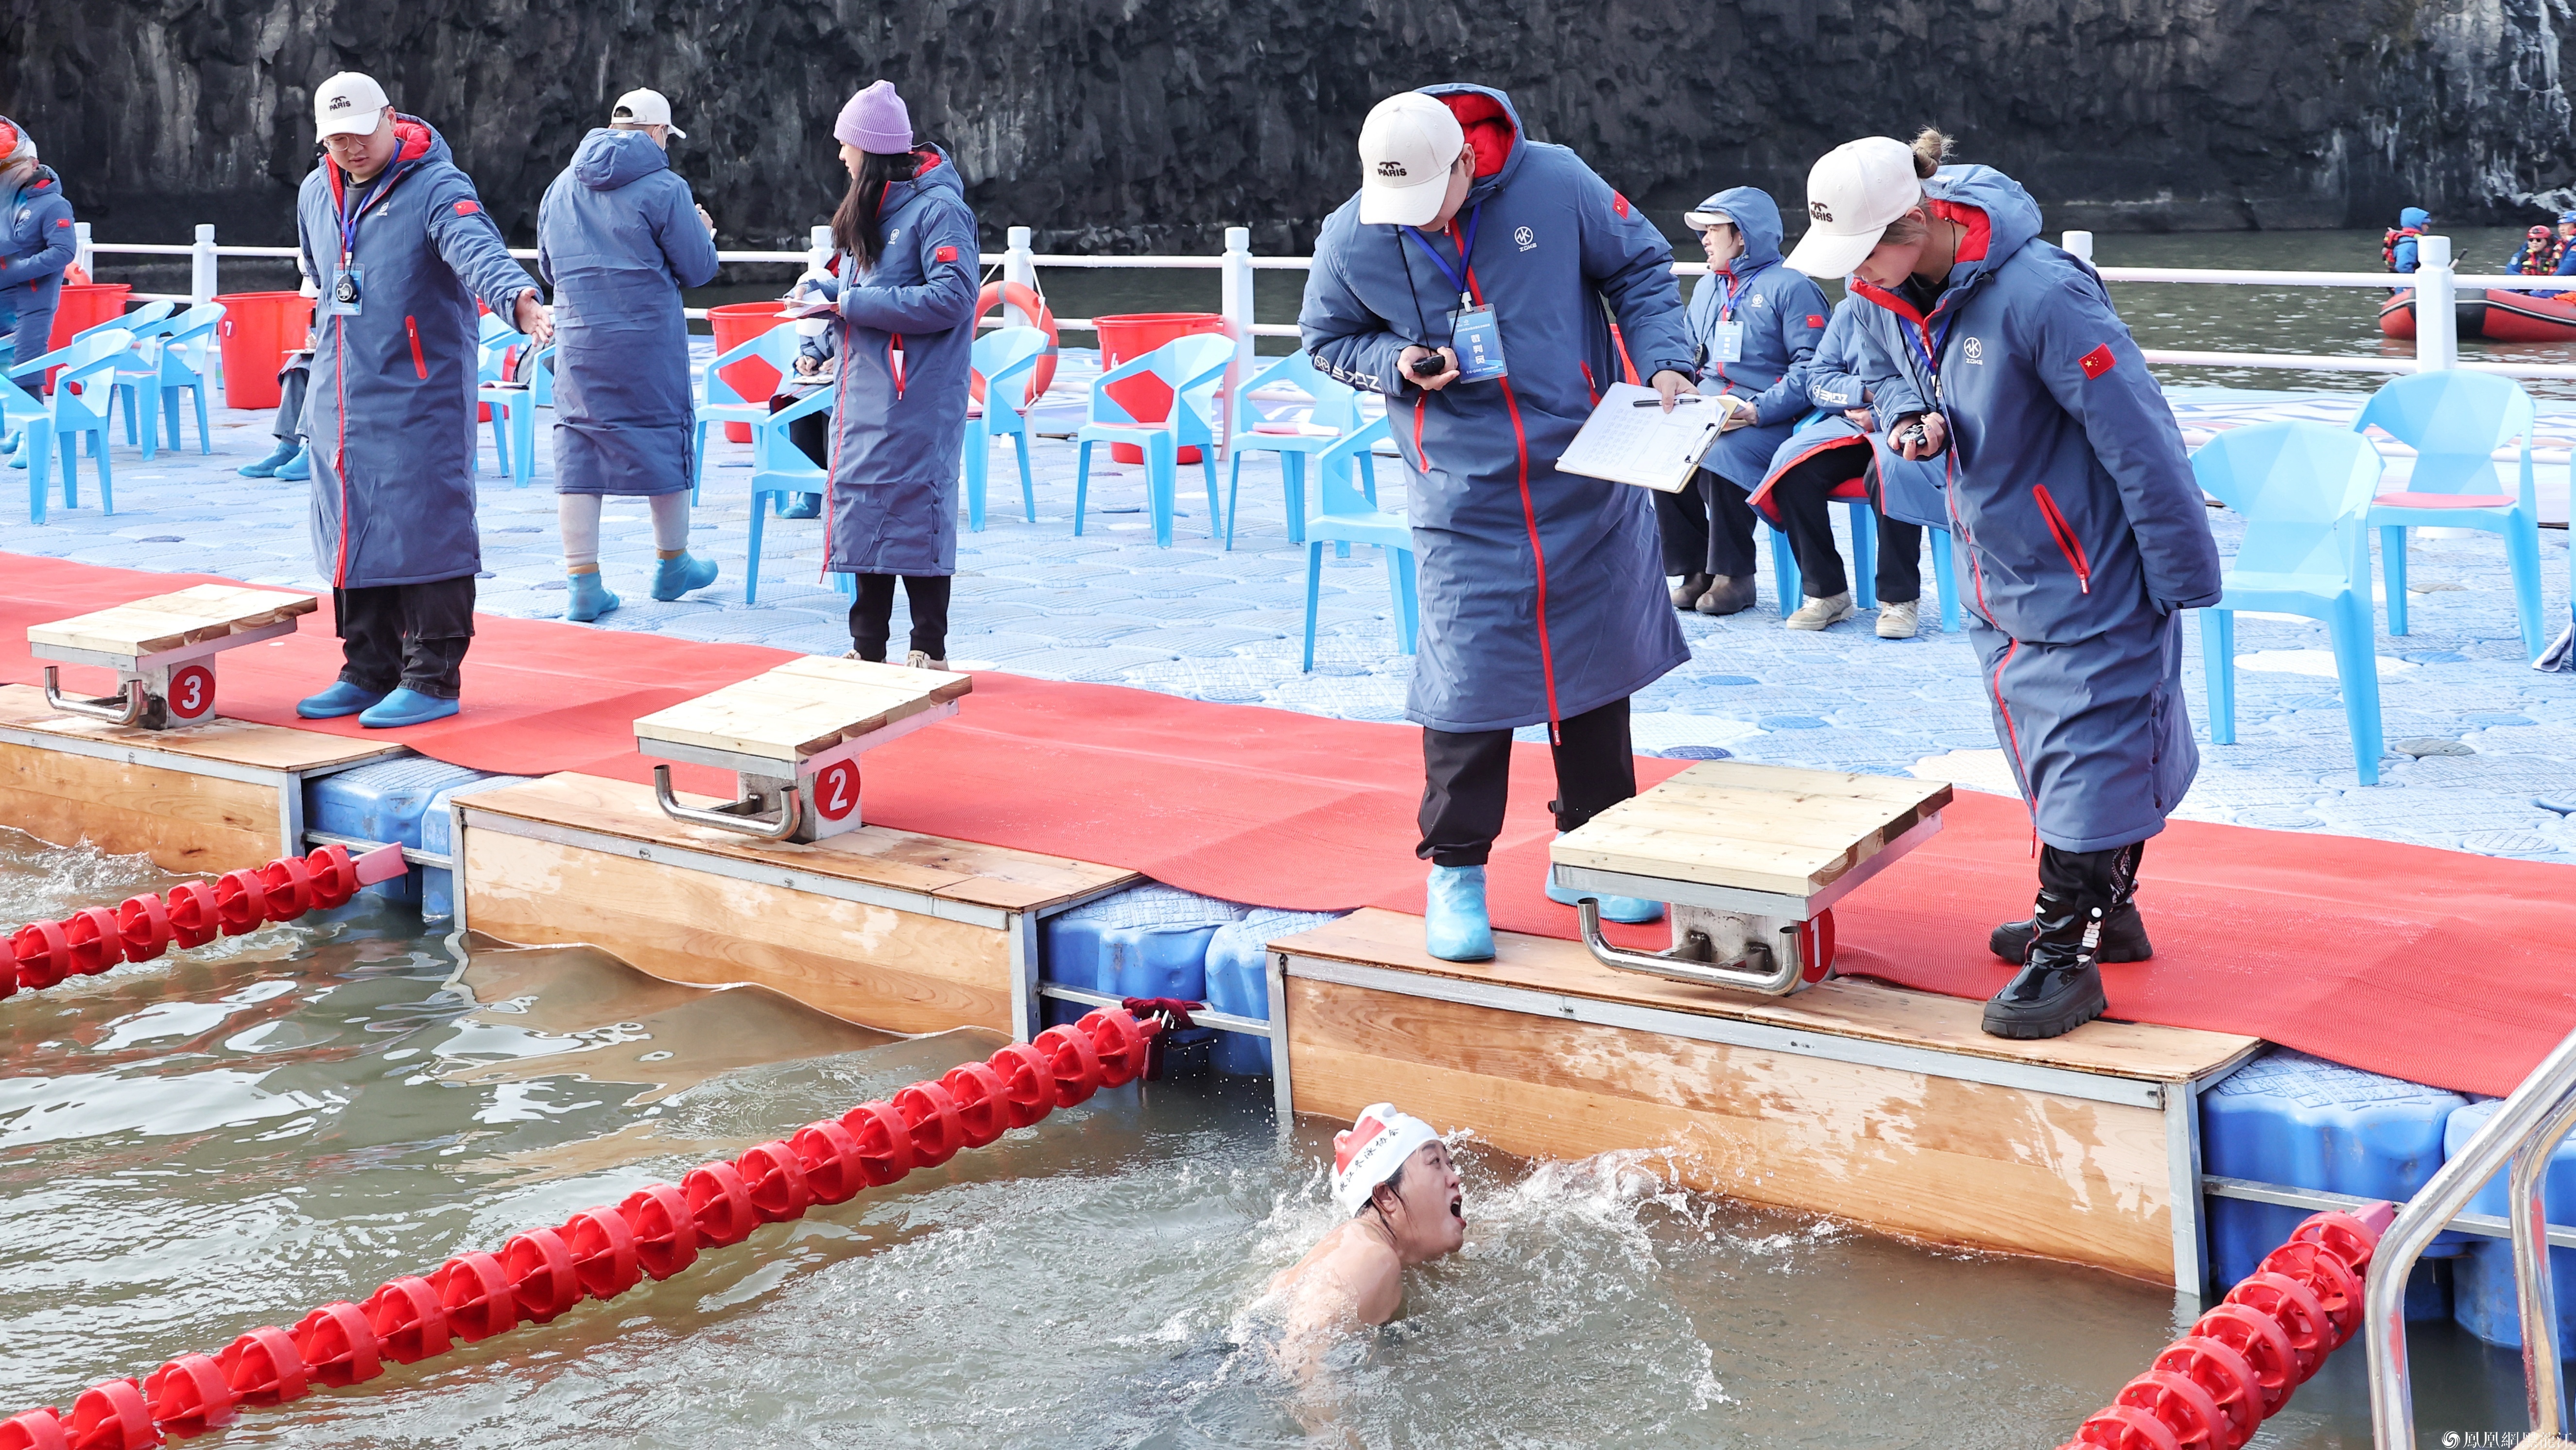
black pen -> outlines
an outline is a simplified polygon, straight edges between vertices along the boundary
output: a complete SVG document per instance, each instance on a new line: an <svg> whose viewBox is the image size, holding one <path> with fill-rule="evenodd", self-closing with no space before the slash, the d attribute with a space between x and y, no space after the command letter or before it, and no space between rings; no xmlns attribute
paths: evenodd
<svg viewBox="0 0 2576 1450"><path fill-rule="evenodd" d="M1632 401L1632 407L1661 407L1663 401L1659 398L1646 398ZM1677 404L1706 401L1705 395L1685 394L1676 397L1673 401Z"/></svg>

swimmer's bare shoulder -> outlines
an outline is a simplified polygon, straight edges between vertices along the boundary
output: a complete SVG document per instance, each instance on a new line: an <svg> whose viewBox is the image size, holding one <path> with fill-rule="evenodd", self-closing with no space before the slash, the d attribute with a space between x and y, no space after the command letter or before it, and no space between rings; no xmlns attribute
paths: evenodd
<svg viewBox="0 0 2576 1450"><path fill-rule="evenodd" d="M1274 1277L1269 1292L1286 1296L1284 1328L1291 1338L1318 1331L1331 1332L1359 1326L1384 1324L1396 1316L1402 1305L1402 1261L1394 1247L1353 1220L1330 1231L1299 1263Z"/></svg>

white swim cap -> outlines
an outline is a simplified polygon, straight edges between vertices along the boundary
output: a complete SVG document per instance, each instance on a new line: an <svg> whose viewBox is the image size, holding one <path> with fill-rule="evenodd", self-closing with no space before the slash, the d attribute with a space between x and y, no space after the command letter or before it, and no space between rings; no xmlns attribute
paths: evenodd
<svg viewBox="0 0 2576 1450"><path fill-rule="evenodd" d="M1350 1129L1335 1134L1335 1163L1332 1186L1334 1200L1346 1214L1357 1214L1369 1201L1374 1188L1396 1175L1417 1149L1427 1143L1439 1141L1439 1135L1427 1122L1402 1113L1386 1102L1366 1107Z"/></svg>

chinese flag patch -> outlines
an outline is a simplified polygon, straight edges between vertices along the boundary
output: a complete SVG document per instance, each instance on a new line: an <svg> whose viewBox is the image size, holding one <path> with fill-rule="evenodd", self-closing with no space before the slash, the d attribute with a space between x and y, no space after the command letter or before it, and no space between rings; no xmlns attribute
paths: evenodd
<svg viewBox="0 0 2576 1450"><path fill-rule="evenodd" d="M942 246L935 252L935 261L942 263L952 263L958 260L959 255L958 250L955 246Z"/></svg>
<svg viewBox="0 0 2576 1450"><path fill-rule="evenodd" d="M2097 379L2111 371L2115 365L2115 356L2107 344L2101 344L2078 360L2079 366L2088 379Z"/></svg>
<svg viewBox="0 0 2576 1450"><path fill-rule="evenodd" d="M69 228L73 226L73 222L67 218L57 220L56 225L59 228Z"/></svg>
<svg viewBox="0 0 2576 1450"><path fill-rule="evenodd" d="M1822 328L1825 324L1825 318L1821 315L1811 314L1806 316L1805 325L1812 328Z"/></svg>
<svg viewBox="0 0 2576 1450"><path fill-rule="evenodd" d="M474 214L479 211L479 205L473 200L463 200L454 203L453 208L455 214L459 216L466 216Z"/></svg>
<svg viewBox="0 0 2576 1450"><path fill-rule="evenodd" d="M1630 204L1624 195L1614 190L1614 211L1618 216L1625 217L1630 214Z"/></svg>

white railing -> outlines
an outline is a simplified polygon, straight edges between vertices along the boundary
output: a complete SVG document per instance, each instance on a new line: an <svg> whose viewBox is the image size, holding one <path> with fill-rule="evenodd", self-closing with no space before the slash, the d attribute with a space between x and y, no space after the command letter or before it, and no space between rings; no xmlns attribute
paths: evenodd
<svg viewBox="0 0 2576 1450"><path fill-rule="evenodd" d="M2460 360L2454 303L2460 287L2513 291L2576 289L2576 278L2457 274L2448 237L2428 236L2418 239L2419 271L2403 278L2382 272L2102 267L2099 275L2110 282L2274 287L2415 288L2417 338L2413 354L2306 354L2144 349L2149 364L2197 367L2389 374L2456 368L2521 378L2576 379L2576 365ZM1305 271L1312 265L1309 257L1251 255L1248 228L1228 228L1222 254L1101 256L1033 253L1029 227L1010 227L1005 250L979 254L979 264L1035 291L1040 269L1212 271L1220 273L1220 311L1232 324L1247 360L1256 337L1297 337L1296 326L1255 321L1255 279L1260 272ZM135 293L135 299L203 302L217 294L220 258L297 259L297 248L217 245L210 225L198 225L189 244L112 244L93 241L89 223L76 224L78 262L93 276L95 255L184 256L192 260L189 294ZM718 250L722 262L817 266L828 262L832 251L828 227L812 228L807 250ZM2094 234L2071 230L2061 236L2066 250L2091 261ZM1097 318L1055 318L1059 332L1096 332ZM1676 261L1671 270L1678 276L1706 275L1706 263ZM1026 321L1014 307L986 326ZM535 249L512 248L511 256L533 262ZM691 308L689 317L705 318L705 310Z"/></svg>

